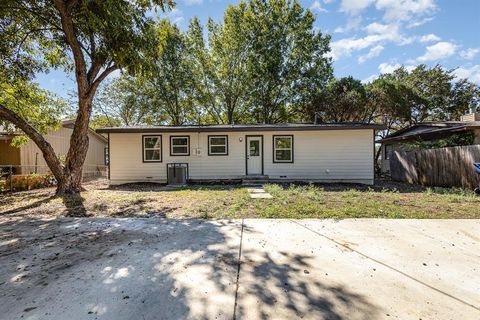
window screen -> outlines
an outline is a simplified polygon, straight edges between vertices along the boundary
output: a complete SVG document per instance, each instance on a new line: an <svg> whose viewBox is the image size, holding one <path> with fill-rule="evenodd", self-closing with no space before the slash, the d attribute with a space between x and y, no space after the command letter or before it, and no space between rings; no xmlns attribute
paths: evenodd
<svg viewBox="0 0 480 320"><path fill-rule="evenodd" d="M173 156L179 155L188 156L190 152L189 140L189 136L173 137L174 136L170 137L170 154Z"/></svg>
<svg viewBox="0 0 480 320"><path fill-rule="evenodd" d="M273 142L274 162L293 162L293 136L274 136L273 138Z"/></svg>
<svg viewBox="0 0 480 320"><path fill-rule="evenodd" d="M161 154L161 136L143 136L143 161L146 162L160 162L162 161Z"/></svg>
<svg viewBox="0 0 480 320"><path fill-rule="evenodd" d="M208 147L209 155L227 155L228 153L228 137L226 136L209 136L208 139Z"/></svg>

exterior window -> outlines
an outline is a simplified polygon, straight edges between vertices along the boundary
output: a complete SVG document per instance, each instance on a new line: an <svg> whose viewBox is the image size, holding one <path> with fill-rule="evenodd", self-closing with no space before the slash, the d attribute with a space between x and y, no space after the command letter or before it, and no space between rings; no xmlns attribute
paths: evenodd
<svg viewBox="0 0 480 320"><path fill-rule="evenodd" d="M143 161L146 162L162 162L162 140L161 142L162 137L160 136L143 136Z"/></svg>
<svg viewBox="0 0 480 320"><path fill-rule="evenodd" d="M258 140L252 140L254 141L250 141L249 147L250 145L250 151L249 155L252 156L259 156L260 154L260 141Z"/></svg>
<svg viewBox="0 0 480 320"><path fill-rule="evenodd" d="M228 155L228 138L225 134L221 136L208 136L208 154L211 155Z"/></svg>
<svg viewBox="0 0 480 320"><path fill-rule="evenodd" d="M273 163L293 163L293 136L289 135L285 135L283 136L273 136L273 158L274 156Z"/></svg>
<svg viewBox="0 0 480 320"><path fill-rule="evenodd" d="M171 136L170 139L170 155L173 156L189 156L190 154L190 149L189 136Z"/></svg>
<svg viewBox="0 0 480 320"><path fill-rule="evenodd" d="M390 160L390 156L392 151L392 145L384 145L385 159L386 160Z"/></svg>

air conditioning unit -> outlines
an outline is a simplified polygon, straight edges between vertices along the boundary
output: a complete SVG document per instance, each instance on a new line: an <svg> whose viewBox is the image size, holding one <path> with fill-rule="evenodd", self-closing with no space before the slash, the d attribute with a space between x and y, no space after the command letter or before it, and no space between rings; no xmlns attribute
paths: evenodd
<svg viewBox="0 0 480 320"><path fill-rule="evenodd" d="M188 163L168 163L167 166L167 181L169 185L186 185L188 180Z"/></svg>

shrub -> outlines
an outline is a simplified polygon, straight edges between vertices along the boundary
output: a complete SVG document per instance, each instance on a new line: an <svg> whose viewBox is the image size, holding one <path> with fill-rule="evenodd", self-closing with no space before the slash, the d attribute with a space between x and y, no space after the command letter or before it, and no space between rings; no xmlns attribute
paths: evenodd
<svg viewBox="0 0 480 320"><path fill-rule="evenodd" d="M0 190L6 191L10 190L10 181L11 181L12 187L13 191L18 191L29 190L48 187L54 186L56 183L56 181L52 174L31 174L27 175L16 175L12 176L11 180L10 177L6 177L6 179L0 182Z"/></svg>

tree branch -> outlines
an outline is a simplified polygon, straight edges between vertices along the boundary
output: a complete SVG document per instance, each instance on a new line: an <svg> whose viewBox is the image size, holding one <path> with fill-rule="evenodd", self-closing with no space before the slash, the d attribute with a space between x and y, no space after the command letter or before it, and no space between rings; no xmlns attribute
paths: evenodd
<svg viewBox="0 0 480 320"><path fill-rule="evenodd" d="M96 57L92 62L92 64L87 74L87 80L89 85L92 85L100 70L105 62L105 60L96 59Z"/></svg>
<svg viewBox="0 0 480 320"><path fill-rule="evenodd" d="M92 96L92 98L100 84L109 74L118 69L118 66L115 64L111 65L107 65L107 67L93 82L90 87L88 94Z"/></svg>
<svg viewBox="0 0 480 320"><path fill-rule="evenodd" d="M38 147L42 152L45 160L52 173L58 182L63 181L64 179L63 171L63 167L61 163L56 155L54 149L47 140L32 126L24 120L14 112L5 107L4 105L0 104L0 119L6 120L10 122L23 131Z"/></svg>
<svg viewBox="0 0 480 320"><path fill-rule="evenodd" d="M87 90L88 86L87 81L87 75L85 59L82 49L82 47L78 40L70 13L63 0L54 0L54 4L60 15L61 21L62 29L65 34L66 40L72 51L73 56L75 65L78 90L79 95L84 94Z"/></svg>
<svg viewBox="0 0 480 320"><path fill-rule="evenodd" d="M69 13L70 12L71 12L73 8L73 7L77 5L79 1L77 0L69 0L67 1L66 2L66 7Z"/></svg>

